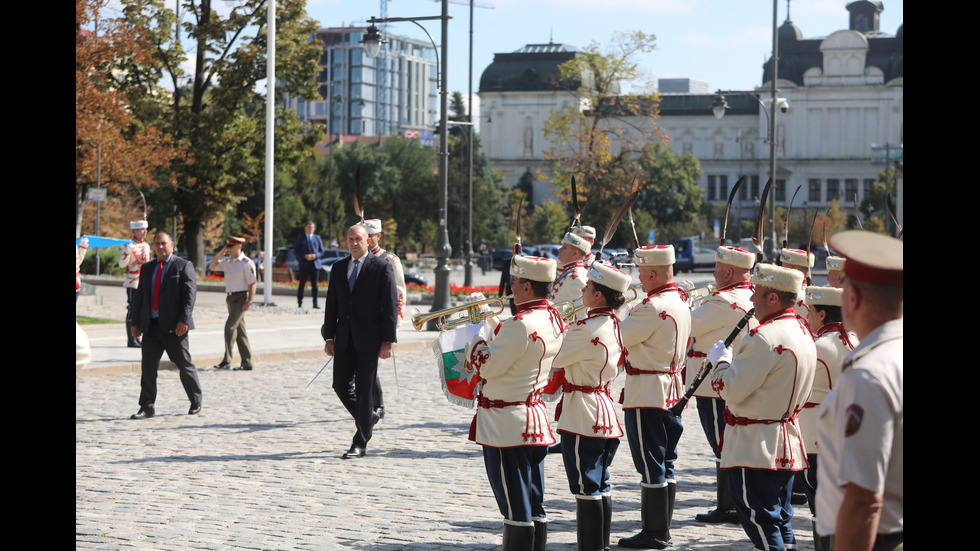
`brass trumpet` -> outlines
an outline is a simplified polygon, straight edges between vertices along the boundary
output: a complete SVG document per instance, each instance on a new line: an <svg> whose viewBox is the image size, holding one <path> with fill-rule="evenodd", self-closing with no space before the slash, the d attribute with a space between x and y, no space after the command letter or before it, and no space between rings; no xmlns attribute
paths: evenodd
<svg viewBox="0 0 980 551"><path fill-rule="evenodd" d="M716 285L712 282L707 284L703 285L686 292L689 298L690 306L692 309L697 307L709 296L717 289Z"/></svg>
<svg viewBox="0 0 980 551"><path fill-rule="evenodd" d="M580 298L573 301L563 301L554 305L559 312L566 323L570 323L574 321L579 313L587 309L585 305L580 303ZM632 284L624 294L625 300L624 304L628 304L636 300L642 288L642 284Z"/></svg>
<svg viewBox="0 0 980 551"><path fill-rule="evenodd" d="M412 312L412 323L416 330L421 331L429 321L436 320L436 327L441 331L458 328L467 323L478 324L491 317L500 315L506 307L507 301L513 298L513 294L502 297L495 297L476 302L463 304L458 306L424 314L417 309ZM482 312L482 306L489 306L492 304L498 304L496 311ZM466 316L449 319L451 315L466 311Z"/></svg>

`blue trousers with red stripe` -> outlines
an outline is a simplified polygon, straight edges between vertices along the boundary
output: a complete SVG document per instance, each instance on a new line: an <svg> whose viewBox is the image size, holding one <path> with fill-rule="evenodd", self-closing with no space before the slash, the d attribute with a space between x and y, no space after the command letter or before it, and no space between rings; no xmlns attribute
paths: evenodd
<svg viewBox="0 0 980 551"><path fill-rule="evenodd" d="M561 432L561 449L570 492L575 495L583 495L596 496L610 493L609 474L609 468L614 458L620 442L619 438L593 438L571 433Z"/></svg>
<svg viewBox="0 0 980 551"><path fill-rule="evenodd" d="M791 523L794 512L791 501L795 471L763 470L737 468L729 470L729 483L733 501L740 521L744 530L757 549L782 551L786 549L795 549L796 542Z"/></svg>
<svg viewBox="0 0 980 551"><path fill-rule="evenodd" d="M495 448L483 445L484 460L488 478L500 511L506 521L513 523L530 523L534 520L544 521L546 517L543 505L544 483L544 465L543 461L547 454L547 446L524 446L509 448Z"/></svg>
<svg viewBox="0 0 980 551"><path fill-rule="evenodd" d="M625 431L628 439L635 468L642 478L641 483L649 485L661 485L674 478L674 463L677 457L677 446L683 429L680 418L665 410L653 408L633 408L625 410Z"/></svg>

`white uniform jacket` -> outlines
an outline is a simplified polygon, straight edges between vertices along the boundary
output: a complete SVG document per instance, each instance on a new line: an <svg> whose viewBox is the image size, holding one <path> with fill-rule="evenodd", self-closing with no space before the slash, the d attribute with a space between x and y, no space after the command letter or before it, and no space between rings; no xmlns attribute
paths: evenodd
<svg viewBox="0 0 980 551"><path fill-rule="evenodd" d="M691 345L687 353L686 382L691 382L699 372L709 350L717 341L726 339L748 310L752 308L751 297L753 290L752 284L746 281L724 287L708 295L697 308L692 311ZM695 391L694 397L718 398L717 394L711 387L710 378L706 377ZM732 344L733 351L737 349L742 340L750 330L758 326L758 321L753 317L738 335Z"/></svg>
<svg viewBox="0 0 980 551"><path fill-rule="evenodd" d="M818 407L833 388L840 374L842 365L846 357L858 342L857 336L844 330L842 324L838 322L825 325L816 332L815 343L817 354L817 367L810 397L799 417L800 426L803 433L808 454L817 454Z"/></svg>
<svg viewBox="0 0 980 551"><path fill-rule="evenodd" d="M870 332L846 359L836 386L819 408L819 440L821 455L818 465L817 517L819 534L829 535L836 532L835 521L843 500L846 484L851 483L883 496L878 528L879 535L903 531L904 517L904 321L899 319L884 323Z"/></svg>
<svg viewBox="0 0 980 551"><path fill-rule="evenodd" d="M397 312L396 327L398 327L404 318L404 314L407 292L403 268L399 258L396 254L377 247L371 251L371 253L387 261L391 264L393 271L397 293Z"/></svg>
<svg viewBox="0 0 980 551"><path fill-rule="evenodd" d="M553 361L563 342L564 324L557 311L545 300L533 300L518 305L518 315L499 324L495 337L488 343L480 338L468 347L467 363L484 381L478 400L475 420L475 432L471 432L471 438L481 445L502 448L525 446L551 445L557 441L550 427L546 405L540 397L547 382Z"/></svg>
<svg viewBox="0 0 980 551"><path fill-rule="evenodd" d="M619 321L611 307L591 308L584 319L574 323L567 331L561 348L553 363L554 368L564 368L565 380L557 430L594 438L621 438L624 433L618 419L615 406L610 394L609 386L626 363L626 359L619 328Z"/></svg>
<svg viewBox="0 0 980 551"><path fill-rule="evenodd" d="M582 291L587 283L587 271L582 261L575 261L562 266L562 270L553 283L549 299L554 304L558 304L565 301L573 301L578 300L581 304ZM579 319L583 316L579 314L575 319Z"/></svg>
<svg viewBox="0 0 980 551"><path fill-rule="evenodd" d="M151 250L149 245L145 242L138 243L132 242L123 246L119 260L119 266L125 268L126 272L126 278L123 283L123 288L130 288L134 289L138 288L141 265L149 259Z"/></svg>
<svg viewBox="0 0 980 551"><path fill-rule="evenodd" d="M676 403L684 393L682 371L691 331L691 313L684 294L673 282L649 292L647 297L620 324L623 342L629 353L630 363L621 402L624 409L639 408L667 409Z"/></svg>
<svg viewBox="0 0 980 551"><path fill-rule="evenodd" d="M711 375L712 387L726 403L725 417L727 425L721 445L721 468L748 468L768 470L804 470L808 467L806 452L797 417L810 395L816 368L816 349L810 331L796 316L791 307L759 321L760 325L747 336L735 351L731 365L721 361Z"/></svg>

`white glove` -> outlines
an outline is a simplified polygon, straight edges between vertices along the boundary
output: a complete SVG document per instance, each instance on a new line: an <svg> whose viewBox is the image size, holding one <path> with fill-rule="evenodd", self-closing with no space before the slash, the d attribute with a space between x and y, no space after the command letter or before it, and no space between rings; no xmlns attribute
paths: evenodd
<svg viewBox="0 0 980 551"><path fill-rule="evenodd" d="M485 301L486 299L485 295L481 292L474 292L467 296L465 301L467 304ZM480 311L485 313L491 311L490 307L486 303L480 306Z"/></svg>
<svg viewBox="0 0 980 551"><path fill-rule="evenodd" d="M696 288L693 282L689 280L682 280L677 282L678 287L685 291L690 291Z"/></svg>
<svg viewBox="0 0 980 551"><path fill-rule="evenodd" d="M720 363L731 363L733 356L733 352L731 347L726 347L724 341L720 340L708 351L707 356L708 360L712 363L713 366L717 366Z"/></svg>

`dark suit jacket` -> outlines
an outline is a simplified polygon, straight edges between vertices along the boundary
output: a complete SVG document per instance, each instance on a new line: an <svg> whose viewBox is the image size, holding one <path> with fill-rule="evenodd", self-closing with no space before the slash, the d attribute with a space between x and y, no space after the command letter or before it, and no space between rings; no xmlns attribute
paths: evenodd
<svg viewBox="0 0 980 551"><path fill-rule="evenodd" d="M324 340L334 339L336 351L345 352L349 342L353 342L355 350L377 353L382 342L396 342L397 294L391 265L386 261L369 253L363 256L353 293L348 290L347 271L353 257L349 256L332 266L325 305L324 322L321 328L321 334Z"/></svg>
<svg viewBox="0 0 980 551"><path fill-rule="evenodd" d="M161 281L159 296L159 317L160 329L167 333L175 331L178 321L187 324L189 329L194 329L192 312L196 297L196 277L192 262L174 255L166 265ZM134 296L133 311L137 313L140 330L145 333L149 330L151 317L153 285L153 272L159 261L155 257L141 265L138 291Z"/></svg>
<svg viewBox="0 0 980 551"><path fill-rule="evenodd" d="M299 269L302 270L306 268L311 261L318 271L321 267L321 262L320 257L324 251L322 240L318 235L314 234L312 238L313 243L311 247L311 243L304 230L297 239L294 248L294 253L297 259ZM305 254L316 254L316 259L312 261L305 260Z"/></svg>

